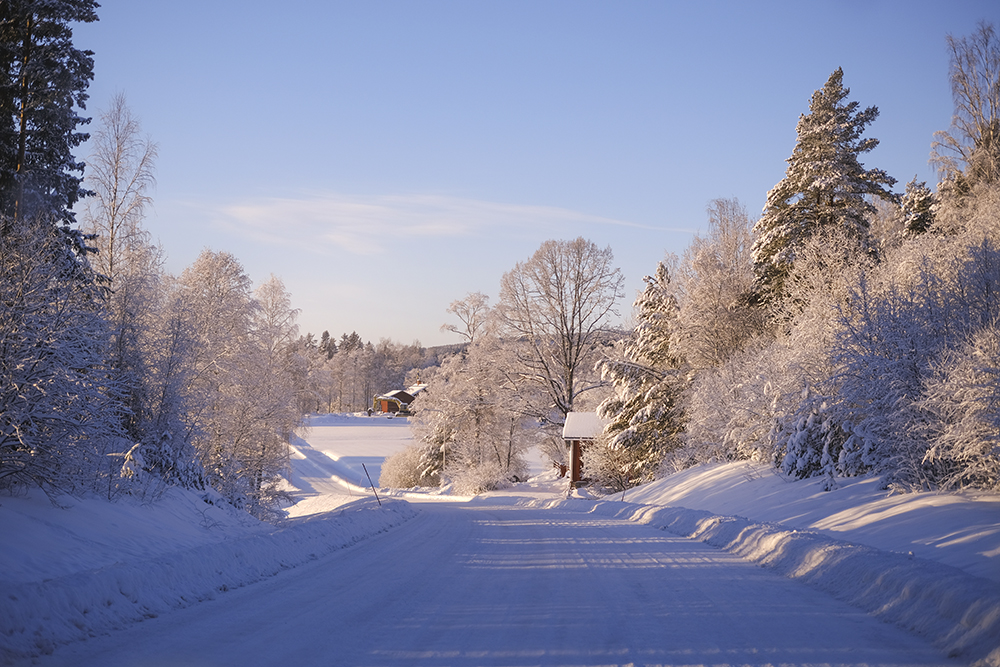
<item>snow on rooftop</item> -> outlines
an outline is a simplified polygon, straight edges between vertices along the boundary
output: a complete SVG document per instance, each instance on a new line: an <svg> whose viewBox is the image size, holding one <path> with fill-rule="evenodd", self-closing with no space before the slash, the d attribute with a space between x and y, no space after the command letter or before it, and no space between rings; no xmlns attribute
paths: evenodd
<svg viewBox="0 0 1000 667"><path fill-rule="evenodd" d="M566 415L566 420L563 431L563 439L568 440L591 439L600 434L603 430L608 421L599 417L595 412L571 412Z"/></svg>

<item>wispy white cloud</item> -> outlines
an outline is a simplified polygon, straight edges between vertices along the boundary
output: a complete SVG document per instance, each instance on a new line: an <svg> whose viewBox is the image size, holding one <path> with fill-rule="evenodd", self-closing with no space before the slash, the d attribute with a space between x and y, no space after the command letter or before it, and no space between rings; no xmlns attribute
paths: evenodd
<svg viewBox="0 0 1000 667"><path fill-rule="evenodd" d="M555 229L571 224L620 226L661 231L691 231L656 228L556 207L509 204L440 195L395 195L363 196L332 193L318 193L298 198L264 198L222 206L216 209L216 220L233 231L248 235L261 243L286 246L321 254L344 251L363 256L380 254L396 243L432 238L451 239L485 235L495 231Z"/></svg>

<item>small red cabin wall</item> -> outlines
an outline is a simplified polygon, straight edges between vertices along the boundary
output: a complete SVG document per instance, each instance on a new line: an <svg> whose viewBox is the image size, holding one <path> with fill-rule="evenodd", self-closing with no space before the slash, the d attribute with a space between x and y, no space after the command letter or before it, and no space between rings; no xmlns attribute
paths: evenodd
<svg viewBox="0 0 1000 667"><path fill-rule="evenodd" d="M571 450L571 463L570 467L571 473L571 483L575 485L582 480L582 469L583 459L582 455L584 442L581 440L570 440Z"/></svg>

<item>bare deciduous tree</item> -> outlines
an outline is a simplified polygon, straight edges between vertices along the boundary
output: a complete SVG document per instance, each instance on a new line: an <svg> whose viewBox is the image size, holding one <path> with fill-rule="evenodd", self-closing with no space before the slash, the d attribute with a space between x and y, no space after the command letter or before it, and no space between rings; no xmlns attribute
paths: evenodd
<svg viewBox="0 0 1000 667"><path fill-rule="evenodd" d="M155 184L154 166L158 147L150 139L140 137L141 129L139 121L130 113L124 94L118 94L112 100L109 108L100 115L101 126L94 135L91 154L88 164L90 172L85 182L94 194L84 214L84 222L91 232L97 234L98 254L91 258L91 264L112 282L113 288L122 272L128 270L127 264L129 255L148 246L148 235L142 227L144 212L152 201L149 191Z"/></svg>
<svg viewBox="0 0 1000 667"><path fill-rule="evenodd" d="M695 236L687 250L677 272L679 287L680 315L673 342L675 350L696 368L718 367L737 351L751 338L764 330L766 323L765 311L750 305L749 298L754 286L754 275L751 254L753 221L742 204L736 199L717 199L709 205L709 230L706 236Z"/></svg>
<svg viewBox="0 0 1000 667"><path fill-rule="evenodd" d="M446 311L458 317L462 325L446 324L441 326L441 331L449 331L463 337L468 344L473 344L478 334L484 330L490 312L489 297L480 292L468 293L464 299L453 301Z"/></svg>
<svg viewBox="0 0 1000 667"><path fill-rule="evenodd" d="M955 108L950 131L935 132L931 161L937 165L943 179L952 179L963 175L974 183L993 183L1000 180L1000 43L992 24L982 21L971 36L958 39L948 34L947 43L950 54L950 77Z"/></svg>
<svg viewBox="0 0 1000 667"><path fill-rule="evenodd" d="M523 379L540 387L550 402L534 408L536 418L560 425L580 395L600 385L595 376L593 383L585 380L584 375L591 372L599 354L599 347L612 315L617 315L616 302L623 297L623 276L618 268L613 267L613 254L610 247L600 248L590 241L579 238L572 241L545 241L529 260L519 263L502 277L497 313L501 336L508 342L515 345L516 371Z"/></svg>
<svg viewBox="0 0 1000 667"><path fill-rule="evenodd" d="M144 211L152 201L148 191L154 183L155 144L140 136L141 127L128 108L124 94L114 96L109 109L101 114L101 125L95 133L86 184L94 193L84 214L85 229L93 238L97 252L90 257L91 266L107 281L106 305L112 333L110 365L121 384L124 399L129 409L124 416L126 429L135 442L146 441L148 423L142 423L149 411L148 398L159 390L152 386L152 378L148 364L160 342L156 339L156 311L161 300L162 257L159 249L150 243L148 233L143 226Z"/></svg>

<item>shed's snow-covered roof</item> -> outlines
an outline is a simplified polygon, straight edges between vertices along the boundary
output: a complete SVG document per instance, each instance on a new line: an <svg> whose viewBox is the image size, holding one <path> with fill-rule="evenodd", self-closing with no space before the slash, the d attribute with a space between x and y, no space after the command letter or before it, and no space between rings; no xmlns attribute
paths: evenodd
<svg viewBox="0 0 1000 667"><path fill-rule="evenodd" d="M407 392L403 390L394 390L382 395L382 397L389 398L393 398L397 399L406 403L413 402L414 396Z"/></svg>
<svg viewBox="0 0 1000 667"><path fill-rule="evenodd" d="M599 417L595 412L572 412L567 414L563 432L563 440L571 440L592 439L599 435L603 430L608 421Z"/></svg>

